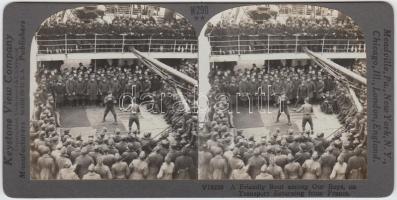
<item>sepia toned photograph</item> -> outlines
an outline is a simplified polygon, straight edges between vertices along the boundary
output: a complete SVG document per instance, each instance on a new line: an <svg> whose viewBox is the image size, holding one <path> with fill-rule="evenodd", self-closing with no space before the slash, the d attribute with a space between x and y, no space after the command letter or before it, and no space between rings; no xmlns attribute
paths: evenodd
<svg viewBox="0 0 397 200"><path fill-rule="evenodd" d="M197 97L198 75L197 56L198 46L195 30L186 18L173 10L157 6L138 4L108 4L104 5L94 5L63 10L50 16L42 22L33 39L31 51L30 114L30 180L108 180L112 179L149 180L197 179Z"/></svg>
<svg viewBox="0 0 397 200"><path fill-rule="evenodd" d="M392 0L352 2L342 1L261 2L203 1L198 2L180 1L81 2L77 1L55 2L3 0L2 4L3 58L3 124L3 198L272 198L295 197L304 198L393 198L395 161L394 156L394 56L395 14Z"/></svg>
<svg viewBox="0 0 397 200"><path fill-rule="evenodd" d="M305 4L265 4L237 7L223 11L211 18L204 27L205 31L199 38L200 52L207 52L208 61L204 66L200 65L200 73L207 74L200 81L200 94L205 93L207 110L204 117L200 117L200 127L198 140L199 152L198 178L202 180L272 180L285 179L324 180L367 179L367 69L366 50L364 36L359 26L352 18L337 10Z"/></svg>

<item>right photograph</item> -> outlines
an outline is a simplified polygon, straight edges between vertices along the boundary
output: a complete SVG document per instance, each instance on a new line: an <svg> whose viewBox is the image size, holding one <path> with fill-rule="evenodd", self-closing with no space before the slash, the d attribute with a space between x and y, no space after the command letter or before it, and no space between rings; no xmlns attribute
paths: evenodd
<svg viewBox="0 0 397 200"><path fill-rule="evenodd" d="M200 119L198 167L198 177L202 180L222 180L229 179L250 180L295 179L318 180L367 179L367 67L365 39L361 29L348 14L332 9L305 4L265 4L232 8L216 15L207 22L204 35L199 40L201 51L208 52L208 64L200 67L200 73L204 71L209 74L199 74L207 78L200 79L200 94L206 94L206 115Z"/></svg>

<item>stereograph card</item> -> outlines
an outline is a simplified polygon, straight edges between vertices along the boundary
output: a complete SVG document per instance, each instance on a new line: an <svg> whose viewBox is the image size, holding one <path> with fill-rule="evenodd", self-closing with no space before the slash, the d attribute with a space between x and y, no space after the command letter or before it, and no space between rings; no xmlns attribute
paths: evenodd
<svg viewBox="0 0 397 200"><path fill-rule="evenodd" d="M5 6L3 18L3 181L5 194L11 197L27 198L42 197L254 197L385 197L393 193L394 181L394 111L394 16L392 6L386 2L175 2L76 2L13 2Z"/></svg>

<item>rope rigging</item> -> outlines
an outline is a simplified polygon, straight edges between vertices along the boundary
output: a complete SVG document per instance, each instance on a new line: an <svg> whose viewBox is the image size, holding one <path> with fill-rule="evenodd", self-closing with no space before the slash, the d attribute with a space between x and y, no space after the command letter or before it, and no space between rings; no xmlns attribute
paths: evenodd
<svg viewBox="0 0 397 200"><path fill-rule="evenodd" d="M327 72L331 75L337 80L343 84L340 85L344 86L349 93L349 96L353 104L359 112L363 109L363 107L357 97L353 89L357 89L362 92L362 88L357 88L357 83L362 85L366 85L367 84L367 80L363 77L337 64L326 58L322 57L319 55L311 51L307 48L304 48L304 50L309 57L317 64L321 67Z"/></svg>

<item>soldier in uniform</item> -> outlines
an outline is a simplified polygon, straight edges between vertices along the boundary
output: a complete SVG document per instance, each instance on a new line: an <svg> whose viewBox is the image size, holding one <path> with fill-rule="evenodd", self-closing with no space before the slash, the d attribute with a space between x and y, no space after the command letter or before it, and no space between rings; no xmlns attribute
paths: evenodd
<svg viewBox="0 0 397 200"><path fill-rule="evenodd" d="M126 77L125 73L122 73L119 77L120 91L119 89L120 94L125 91L125 88L128 82L128 81Z"/></svg>
<svg viewBox="0 0 397 200"><path fill-rule="evenodd" d="M280 147L275 148L275 150L274 150L276 154L275 154L274 158L275 162L275 164L279 166L283 169L284 167L288 162L288 156L287 156L288 154L290 152L286 152L287 154L285 154L282 152L282 148L281 147L285 145L284 142L285 144L285 139L282 139L281 142L282 143Z"/></svg>
<svg viewBox="0 0 397 200"><path fill-rule="evenodd" d="M68 101L71 104L69 105L75 106L76 104L75 99L76 101L76 83L73 78L73 76L71 76L66 82L65 86L66 90L66 96L68 97L66 97Z"/></svg>
<svg viewBox="0 0 397 200"><path fill-rule="evenodd" d="M254 155L248 159L247 166L248 164L248 172L252 179L256 179L255 178L259 173L260 175L260 168L265 164L267 164L266 160L259 154L261 154L260 150L256 148L253 153Z"/></svg>
<svg viewBox="0 0 397 200"><path fill-rule="evenodd" d="M95 172L95 166L96 165L92 164L88 167L88 173L87 173L83 176L82 180L101 180L101 176Z"/></svg>
<svg viewBox="0 0 397 200"><path fill-rule="evenodd" d="M97 103L98 95L98 91L99 89L98 84L94 77L93 76L87 84L87 93L89 104L94 105Z"/></svg>
<svg viewBox="0 0 397 200"><path fill-rule="evenodd" d="M109 154L109 150L110 149L106 148L103 150L104 154L102 157L103 159L103 164L104 164L109 167L111 168L114 163L116 162L116 158L115 155L114 155L110 153Z"/></svg>
<svg viewBox="0 0 397 200"><path fill-rule="evenodd" d="M30 145L30 174L32 179L38 179L39 177L40 170L37 163L38 159L40 156L40 154L35 147L35 146L32 142ZM36 136L31 135L30 134L31 138L35 137Z"/></svg>
<svg viewBox="0 0 397 200"><path fill-rule="evenodd" d="M332 148L330 147L328 147L325 153L321 155L319 162L320 162L321 166L321 174L320 179L328 180L330 177L331 172L332 174L332 170L336 162L336 158L332 153Z"/></svg>
<svg viewBox="0 0 397 200"><path fill-rule="evenodd" d="M134 76L131 84L132 85L134 89L133 90L133 97L135 97L138 103L140 100L140 96L142 92L142 83L138 80L137 76ZM128 89L127 87L126 89Z"/></svg>
<svg viewBox="0 0 397 200"><path fill-rule="evenodd" d="M305 143L301 143L299 148L300 150L295 155L296 161L302 166L304 162L308 159L310 159L311 155L307 150L307 145Z"/></svg>
<svg viewBox="0 0 397 200"><path fill-rule="evenodd" d="M80 178L78 176L74 171L74 167L72 167L72 164L70 160L67 160L60 169L59 172L57 176L57 180L79 180Z"/></svg>
<svg viewBox="0 0 397 200"><path fill-rule="evenodd" d="M184 180L191 179L195 173L194 170L194 163L192 157L189 156L189 150L185 147L183 147L182 150L182 155L179 155L175 160L175 166L174 175L175 179L182 180Z"/></svg>
<svg viewBox="0 0 397 200"><path fill-rule="evenodd" d="M308 96L308 89L305 81L302 81L297 90L297 97L296 95L297 100L295 104L295 106L305 101L303 100L306 99Z"/></svg>
<svg viewBox="0 0 397 200"><path fill-rule="evenodd" d="M315 87L315 91L314 96L315 102L318 102L321 98L322 92L323 94L324 87L324 83L323 79L319 78L314 78Z"/></svg>
<svg viewBox="0 0 397 200"><path fill-rule="evenodd" d="M110 80L109 90L112 91L112 92L116 98L117 99L118 99L120 95L121 87L120 83L116 76L115 75L111 81Z"/></svg>
<svg viewBox="0 0 397 200"><path fill-rule="evenodd" d="M116 142L115 146L119 153L122 154L128 149L128 146L127 137L128 136L124 135L120 136L120 131L119 129L116 129L118 134L120 137L118 140L118 141L117 143L115 139L115 143Z"/></svg>
<svg viewBox="0 0 397 200"><path fill-rule="evenodd" d="M354 150L354 155L350 157L347 163L346 175L347 179L363 179L366 173L366 166L367 164L364 157L361 154L362 150L359 147Z"/></svg>
<svg viewBox="0 0 397 200"><path fill-rule="evenodd" d="M87 88L85 82L84 82L82 77L79 77L77 82L76 83L76 91L77 105L79 106L83 106L85 105L86 97L87 92L86 91Z"/></svg>
<svg viewBox="0 0 397 200"><path fill-rule="evenodd" d="M165 158L168 154L170 149L170 141L168 139L164 139L160 141L159 149L159 153Z"/></svg>
<svg viewBox="0 0 397 200"><path fill-rule="evenodd" d="M289 179L294 180L298 179L302 176L303 172L301 165L297 162L295 160L294 156L291 154L289 154L288 157L288 165L287 163L284 167L284 172L286 179Z"/></svg>
<svg viewBox="0 0 397 200"><path fill-rule="evenodd" d="M95 172L101 176L101 179L106 179L110 180L113 179L113 178L110 168L106 165L103 164L103 159L101 156L97 158L97 163L94 169Z"/></svg>
<svg viewBox="0 0 397 200"><path fill-rule="evenodd" d="M130 176L130 172L131 166L128 166L128 164L122 160L122 158L117 152L114 156L114 160L117 161L113 164L112 164L110 169L112 173L112 177L115 179L126 179Z"/></svg>
<svg viewBox="0 0 397 200"><path fill-rule="evenodd" d="M142 92L145 93L149 93L151 89L151 82L148 76L146 76L143 82L142 87Z"/></svg>
<svg viewBox="0 0 397 200"><path fill-rule="evenodd" d="M159 170L159 172L157 176L157 179L164 180L172 180L173 178L174 168L175 166L173 162L171 162L171 158L170 156L166 156L163 163L162 164Z"/></svg>
<svg viewBox="0 0 397 200"><path fill-rule="evenodd" d="M142 147L141 149L147 154L149 154L151 152L155 145L155 142L153 138L151 138L151 134L150 132L146 132L145 134L144 132L144 137L142 138L140 142L141 142Z"/></svg>
<svg viewBox="0 0 397 200"><path fill-rule="evenodd" d="M63 106L65 102L66 86L62 79L58 79L54 87L55 101L57 106Z"/></svg>
<svg viewBox="0 0 397 200"><path fill-rule="evenodd" d="M323 154L325 151L325 150L329 145L329 143L325 137L324 139L324 133L318 133L316 138L313 139L314 146L314 150L318 152L319 154Z"/></svg>
<svg viewBox="0 0 397 200"><path fill-rule="evenodd" d="M320 107L321 111L327 114L331 114L334 113L334 98L329 92L328 90L321 98L322 100Z"/></svg>
<svg viewBox="0 0 397 200"><path fill-rule="evenodd" d="M238 90L238 85L236 81L233 76L233 79L232 77L231 82L229 86L228 91L229 93L231 106L235 106L236 104L236 95L239 91Z"/></svg>
<svg viewBox="0 0 397 200"><path fill-rule="evenodd" d="M341 156L338 156L337 161L334 166L332 171L330 175L330 179L333 180L342 180L346 179L346 174L347 164L344 160L343 156L339 155Z"/></svg>
<svg viewBox="0 0 397 200"><path fill-rule="evenodd" d="M54 159L49 155L51 149L46 146L41 146L41 148L39 148L39 152L41 155L38 159L37 163L39 170L40 168L39 178L37 179L44 180L50 180L55 178L56 171L56 164Z"/></svg>
<svg viewBox="0 0 397 200"><path fill-rule="evenodd" d="M222 149L219 147L215 148L214 149L215 156L210 160L209 169L209 175L210 179L217 180L219 180L227 178L228 170L228 165L227 161L222 155Z"/></svg>
<svg viewBox="0 0 397 200"><path fill-rule="evenodd" d="M76 167L76 171L77 175L81 178L88 172L88 167L92 164L94 164L94 160L88 155L88 149L85 147L84 146L81 150L81 155L78 156L75 160Z"/></svg>
<svg viewBox="0 0 397 200"><path fill-rule="evenodd" d="M61 146L60 155L56 158L55 159L58 169L62 169L65 165L66 162L70 161L69 156L67 153L67 152L66 148L62 146L62 143Z"/></svg>
<svg viewBox="0 0 397 200"><path fill-rule="evenodd" d="M293 101L293 100L295 97L296 92L294 92L294 87L293 83L290 78L287 78L287 81L285 83L285 87L284 91L286 96L289 101Z"/></svg>
<svg viewBox="0 0 397 200"><path fill-rule="evenodd" d="M334 79L335 78L330 75L326 75L326 79L324 81L324 91L331 91L335 89L336 85L336 84Z"/></svg>
<svg viewBox="0 0 397 200"><path fill-rule="evenodd" d="M315 88L316 90L315 85L312 79L308 78L306 82L306 85L308 93L309 102L313 102L315 90Z"/></svg>
<svg viewBox="0 0 397 200"><path fill-rule="evenodd" d="M204 145L200 146L200 149L198 153L198 167L199 165L198 171L199 169L198 173L199 179L209 179L209 168L210 160L211 160L213 156L212 155L208 149L206 144L202 144Z"/></svg>
<svg viewBox="0 0 397 200"><path fill-rule="evenodd" d="M269 164L267 168L267 172L272 175L274 179L285 179L285 176L283 170L280 166L276 165L275 160L275 156L271 156L269 160Z"/></svg>
<svg viewBox="0 0 397 200"><path fill-rule="evenodd" d="M261 90L262 94L264 93L265 95L262 95L262 101L263 103L267 103L268 99L268 97L270 94L268 92L268 87L270 84L267 76L265 76L261 83Z"/></svg>
<svg viewBox="0 0 397 200"><path fill-rule="evenodd" d="M267 165L266 164L262 166L261 169L261 173L254 178L257 180L272 180L274 179L272 175L268 173L267 169Z"/></svg>
<svg viewBox="0 0 397 200"><path fill-rule="evenodd" d="M257 94L255 93L258 93L258 83L259 83L256 79L254 75L253 75L250 81L249 82L249 93L252 106L254 106L257 101Z"/></svg>
<svg viewBox="0 0 397 200"><path fill-rule="evenodd" d="M252 78L251 83L252 81L251 92L252 105L254 106L257 105L259 106L260 104L260 100L259 96L261 95L260 92L259 88L261 87L262 77L258 75L255 74L254 78Z"/></svg>
<svg viewBox="0 0 397 200"><path fill-rule="evenodd" d="M229 159L228 160L229 167L230 171L231 171L238 168L238 164L239 162L243 162L239 153L239 149L238 148L234 148L232 152L233 152L233 154L231 158Z"/></svg>
<svg viewBox="0 0 397 200"><path fill-rule="evenodd" d="M308 159L302 164L303 174L302 179L310 180L314 180L319 178L321 174L321 165L319 161L318 160L318 156L317 152L313 152L313 153L310 159Z"/></svg>
<svg viewBox="0 0 397 200"><path fill-rule="evenodd" d="M132 90L133 86L133 82L132 77L129 77L129 78L126 83L124 87L123 88L123 93L125 93L133 95L133 91Z"/></svg>
<svg viewBox="0 0 397 200"><path fill-rule="evenodd" d="M156 179L161 166L163 163L163 161L164 157L159 153L160 149L157 145L153 150L148 156L146 161L148 165L149 170L148 174L147 179Z"/></svg>
<svg viewBox="0 0 397 200"><path fill-rule="evenodd" d="M299 100L296 98L296 95L298 91L299 86L301 85L301 80L300 82L299 77L296 73L294 76L293 74L293 77L291 81L292 83L292 89L291 93L292 91L291 97L292 95L292 99L289 100L293 101L295 103L297 103L295 102Z"/></svg>
<svg viewBox="0 0 397 200"><path fill-rule="evenodd" d="M246 77L243 77L239 84L239 99L240 101L236 103L242 102L240 103L243 105L248 105L249 95L249 82L248 82Z"/></svg>
<svg viewBox="0 0 397 200"><path fill-rule="evenodd" d="M136 143L131 141L128 144L126 151L123 152L122 155L121 154L123 160L127 163L131 163L134 159L138 158L138 150L135 150L136 147L135 146L133 143ZM128 136L127 137L128 139ZM140 146L140 143L139 144Z"/></svg>
<svg viewBox="0 0 397 200"><path fill-rule="evenodd" d="M237 163L236 168L231 171L230 179L233 180L250 180L251 178L251 177L247 172L247 170L245 166L243 161L241 161Z"/></svg>

